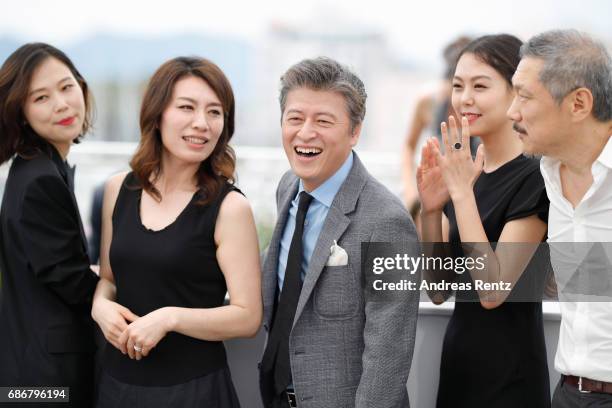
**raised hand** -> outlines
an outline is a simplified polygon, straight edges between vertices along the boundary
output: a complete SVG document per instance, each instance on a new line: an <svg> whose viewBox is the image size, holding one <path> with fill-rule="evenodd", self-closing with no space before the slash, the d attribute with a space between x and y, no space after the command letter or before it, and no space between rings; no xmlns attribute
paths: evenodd
<svg viewBox="0 0 612 408"><path fill-rule="evenodd" d="M423 147L421 161L416 174L417 184L422 208L424 213L441 211L450 197L445 183L443 178L441 169L438 164L435 151L439 151L439 141L435 138L430 138Z"/></svg>
<svg viewBox="0 0 612 408"><path fill-rule="evenodd" d="M434 152L450 197L454 201L463 197L466 195L473 194L473 186L476 180L482 171L484 163L484 154L483 145L479 146L475 159L473 161L470 150L470 138L469 123L466 117L462 117L462 123L461 135L459 135L455 118L450 115L448 126L444 121L441 125L441 130L443 142L445 146L445 150L444 155L439 148L434 147Z"/></svg>

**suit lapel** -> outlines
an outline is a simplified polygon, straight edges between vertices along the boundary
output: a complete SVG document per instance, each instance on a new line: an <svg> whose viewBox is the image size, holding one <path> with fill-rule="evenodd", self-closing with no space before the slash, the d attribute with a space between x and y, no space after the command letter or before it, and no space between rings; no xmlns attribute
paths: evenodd
<svg viewBox="0 0 612 408"><path fill-rule="evenodd" d="M339 240L344 233L350 223L350 219L344 215L341 211L332 206L329 210L324 226L319 236L308 267L300 295L293 324L298 320L302 312L307 301L311 294L330 255L330 248L335 240Z"/></svg>
<svg viewBox="0 0 612 408"><path fill-rule="evenodd" d="M285 192L279 199L278 217L269 246L263 268L264 274L264 290L263 297L265 314L264 318L264 322L270 323L273 311L274 299L276 295L276 291L278 284L277 274L278 268L278 259L281 239L289 213L291 202L297 193L298 185L298 179L296 178Z"/></svg>
<svg viewBox="0 0 612 408"><path fill-rule="evenodd" d="M59 175L65 182L71 198L78 222L81 239L85 253L89 255L87 248L87 238L85 234L79 209L74 190L74 178L75 166L69 167L55 148L49 145L49 153Z"/></svg>
<svg viewBox="0 0 612 408"><path fill-rule="evenodd" d="M75 209L80 231L81 236L84 247L85 252L89 255L87 248L88 248L87 239L84 229L80 212L74 191L74 176L75 166L71 167L73 168L68 169L69 186L70 193Z"/></svg>

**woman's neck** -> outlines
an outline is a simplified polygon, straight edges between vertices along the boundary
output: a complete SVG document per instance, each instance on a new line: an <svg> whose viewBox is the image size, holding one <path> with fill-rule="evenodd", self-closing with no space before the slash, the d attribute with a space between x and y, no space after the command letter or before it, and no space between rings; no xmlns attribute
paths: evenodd
<svg viewBox="0 0 612 408"><path fill-rule="evenodd" d="M164 156L162 156L160 173L154 183L162 195L178 191L186 191L193 192L197 190L197 178L196 176L200 163L186 163Z"/></svg>
<svg viewBox="0 0 612 408"><path fill-rule="evenodd" d="M522 143L516 133L512 128L510 121L508 125L496 132L480 136L484 149L485 161L484 168L484 172L489 173L494 171L506 163L520 155L523 151Z"/></svg>

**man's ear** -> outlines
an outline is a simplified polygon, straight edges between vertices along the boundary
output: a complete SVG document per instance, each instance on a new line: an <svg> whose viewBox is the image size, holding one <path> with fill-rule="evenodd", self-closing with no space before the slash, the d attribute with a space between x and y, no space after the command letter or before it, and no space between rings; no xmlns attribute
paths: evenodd
<svg viewBox="0 0 612 408"><path fill-rule="evenodd" d="M571 120L574 122L579 122L591 115L593 108L593 95L589 89L582 87L573 91L565 97L564 101L567 105L568 110L571 116Z"/></svg>
<svg viewBox="0 0 612 408"><path fill-rule="evenodd" d="M351 134L351 146L353 146L354 147L357 143L359 139L362 127L362 122L355 126Z"/></svg>

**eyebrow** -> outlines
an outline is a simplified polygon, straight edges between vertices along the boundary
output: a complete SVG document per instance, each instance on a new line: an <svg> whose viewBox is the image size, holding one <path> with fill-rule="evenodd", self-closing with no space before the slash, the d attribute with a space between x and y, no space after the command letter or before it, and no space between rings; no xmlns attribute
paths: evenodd
<svg viewBox="0 0 612 408"><path fill-rule="evenodd" d="M468 78L471 79L473 81L480 80L478 79L483 79L492 80L492 78L486 75L479 75L474 77ZM457 79L463 81L463 79L462 78L458 76L454 76L454 79Z"/></svg>
<svg viewBox="0 0 612 408"><path fill-rule="evenodd" d="M315 115L316 116L324 115L332 118L337 121L337 117L333 114L329 112L323 111L321 112L316 112ZM303 114L303 112L301 110L297 109L290 109L284 114L286 115L292 113L296 113Z"/></svg>
<svg viewBox="0 0 612 408"><path fill-rule="evenodd" d="M39 92L43 91L47 89L46 87L40 87L42 88L38 88L29 92L28 96L29 96L38 92ZM69 80L72 78L69 76L67 77L66 77L57 82L59 84L67 80Z"/></svg>
<svg viewBox="0 0 612 408"><path fill-rule="evenodd" d="M296 113L302 114L302 111L297 109L292 109L288 110L285 114Z"/></svg>
<svg viewBox="0 0 612 408"><path fill-rule="evenodd" d="M175 99L180 99L185 100L195 105L197 105L197 101L195 99L188 97L184 96L180 96ZM207 106L215 106L222 107L222 104L217 102L212 102L206 105Z"/></svg>
<svg viewBox="0 0 612 408"><path fill-rule="evenodd" d="M323 115L331 117L333 120L337 120L337 117L333 114L329 112L318 112L317 111L316 116Z"/></svg>

